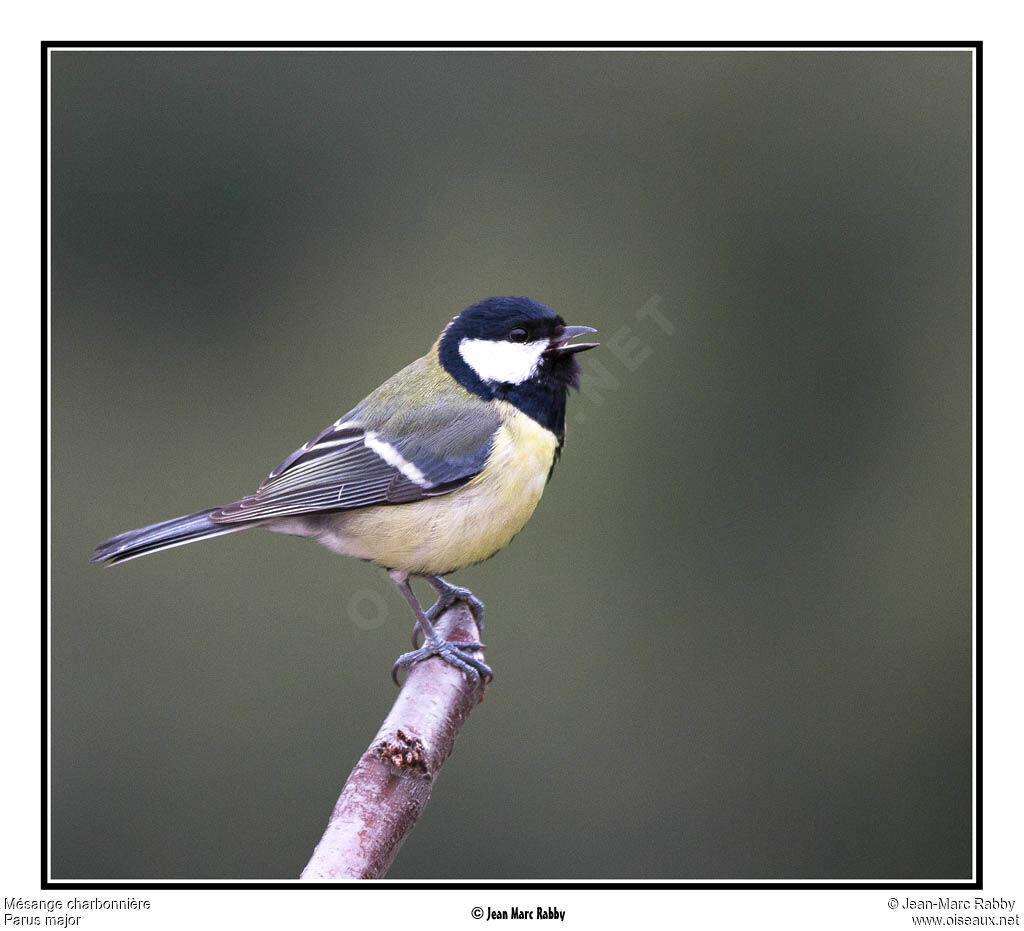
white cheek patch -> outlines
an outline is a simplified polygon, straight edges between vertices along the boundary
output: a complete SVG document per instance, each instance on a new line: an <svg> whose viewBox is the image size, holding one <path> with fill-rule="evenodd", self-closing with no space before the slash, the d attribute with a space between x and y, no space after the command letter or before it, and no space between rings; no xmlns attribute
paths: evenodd
<svg viewBox="0 0 1024 931"><path fill-rule="evenodd" d="M549 347L549 340L543 340L525 343L515 343L504 340L465 339L460 340L459 351L462 358L483 380L516 384L522 383L537 372L543 352Z"/></svg>

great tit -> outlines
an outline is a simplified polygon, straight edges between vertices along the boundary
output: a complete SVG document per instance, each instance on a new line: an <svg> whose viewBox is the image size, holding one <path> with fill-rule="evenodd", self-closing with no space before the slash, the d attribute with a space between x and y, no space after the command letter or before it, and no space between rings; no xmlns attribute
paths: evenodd
<svg viewBox="0 0 1024 931"><path fill-rule="evenodd" d="M598 344L569 342L594 328L565 325L562 317L544 305L524 297L492 297L468 307L450 321L428 353L399 371L343 416L281 462L254 493L228 504L120 534L97 546L92 561L114 564L197 540L256 527L314 539L334 552L369 560L385 569L414 612L413 647L421 630L425 645L399 657L391 672L397 684L399 670L436 654L477 681L493 678L490 668L472 654L482 643L443 641L430 623L457 599L465 600L482 628L483 605L469 590L446 582L443 576L491 557L521 530L534 511L564 444L567 389L578 386L579 370L576 354ZM436 603L425 611L409 584L413 576L423 577L439 594Z"/></svg>

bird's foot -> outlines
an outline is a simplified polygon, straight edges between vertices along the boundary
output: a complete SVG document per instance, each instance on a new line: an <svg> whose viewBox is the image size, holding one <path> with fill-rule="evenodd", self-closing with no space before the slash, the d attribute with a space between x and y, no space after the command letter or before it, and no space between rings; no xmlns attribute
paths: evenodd
<svg viewBox="0 0 1024 931"><path fill-rule="evenodd" d="M465 673L476 686L482 682L486 684L493 679L493 673L489 666L472 655L469 651L484 650L484 644L474 641L447 641L438 639L435 643L429 642L420 648L402 655L395 661L392 671L392 677L396 685L400 685L398 676L401 669L410 667L416 663L437 655L446 662Z"/></svg>
<svg viewBox="0 0 1024 931"><path fill-rule="evenodd" d="M452 585L439 577L432 577L429 581L438 593L438 600L425 612L429 620L433 621L457 600L465 601L480 631L484 629L483 618L485 610L484 604L467 588Z"/></svg>
<svg viewBox="0 0 1024 931"><path fill-rule="evenodd" d="M428 576L427 580L438 593L437 601L425 611L426 616L432 623L457 600L463 600L467 605L480 631L484 629L483 617L485 610L485 605L467 588L452 585L439 576ZM414 624L411 634L411 641L414 649L419 649L422 633L418 624Z"/></svg>

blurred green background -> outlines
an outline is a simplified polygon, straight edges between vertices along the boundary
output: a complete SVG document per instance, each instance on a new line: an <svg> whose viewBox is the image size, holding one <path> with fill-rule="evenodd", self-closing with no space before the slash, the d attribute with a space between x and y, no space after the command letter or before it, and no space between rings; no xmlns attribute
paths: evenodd
<svg viewBox="0 0 1024 931"><path fill-rule="evenodd" d="M566 451L535 517L513 544L490 562L454 576L488 603L487 655L497 679L466 727L390 877L695 878L957 878L971 874L971 60L968 52L371 52L54 52L52 59L52 861L54 878L293 878L307 861L347 774L392 703L391 660L407 647L411 614L382 572L299 539L256 532L223 537L107 570L89 564L92 546L116 532L225 502L251 490L275 464L428 347L453 313L490 294L526 294L599 331L604 347L583 357L584 392L572 398Z"/></svg>

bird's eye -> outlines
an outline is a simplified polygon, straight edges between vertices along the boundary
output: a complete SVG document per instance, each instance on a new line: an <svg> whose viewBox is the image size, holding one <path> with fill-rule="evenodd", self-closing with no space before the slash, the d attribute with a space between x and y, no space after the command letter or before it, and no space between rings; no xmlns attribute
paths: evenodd
<svg viewBox="0 0 1024 931"><path fill-rule="evenodd" d="M520 343L527 341L528 335L527 330L521 327L517 327L510 330L508 337L510 341Z"/></svg>

